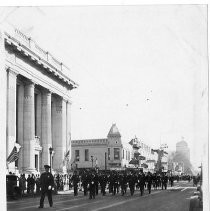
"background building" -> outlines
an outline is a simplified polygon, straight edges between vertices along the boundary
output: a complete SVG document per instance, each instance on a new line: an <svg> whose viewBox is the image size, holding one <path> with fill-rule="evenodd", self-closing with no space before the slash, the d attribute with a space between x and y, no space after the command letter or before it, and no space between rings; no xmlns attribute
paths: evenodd
<svg viewBox="0 0 210 211"><path fill-rule="evenodd" d="M129 143L132 147L133 150L132 155L132 159L129 164L130 164L130 167L137 168L138 168L144 171L144 172L148 172L149 171L153 173L155 170L156 164L158 160L158 153L154 151L153 150L152 148L141 141L136 137L129 142Z"/></svg>
<svg viewBox="0 0 210 211"><path fill-rule="evenodd" d="M76 140L72 140L72 155L71 162L73 169L77 168L81 169L82 168L91 168L108 169L123 169L128 166L131 158L131 147L122 143L121 135L116 125L117 124L113 124L106 138L102 139L92 139Z"/></svg>
<svg viewBox="0 0 210 211"><path fill-rule="evenodd" d="M186 159L190 160L190 150L186 141L184 141L184 137L182 137L182 141L178 142L176 145L176 152L177 154L181 154L185 156L186 158Z"/></svg>
<svg viewBox="0 0 210 211"><path fill-rule="evenodd" d="M190 150L188 146L187 142L185 142L183 137L182 136L182 141L178 142L177 142L176 146L176 150L175 152L171 152L169 156L169 171L170 169L173 174L173 172L176 174L192 174L194 171L193 167L190 161Z"/></svg>
<svg viewBox="0 0 210 211"><path fill-rule="evenodd" d="M52 158L52 168L56 171L63 171L63 161L70 147L70 108L71 104L70 95L71 90L77 87L76 83L70 79L70 70L62 63L55 58L48 52L42 49L37 43L17 29L6 26L3 34L4 38L4 46L5 60L1 65L1 69L7 72L7 102L6 141L7 170L12 172L21 173L36 173L42 171L44 164L50 164ZM52 149L50 154L49 148Z"/></svg>

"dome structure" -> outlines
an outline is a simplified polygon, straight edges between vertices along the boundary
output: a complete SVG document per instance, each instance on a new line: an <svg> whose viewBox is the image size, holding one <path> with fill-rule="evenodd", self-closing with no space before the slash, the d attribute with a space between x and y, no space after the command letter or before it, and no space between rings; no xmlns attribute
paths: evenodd
<svg viewBox="0 0 210 211"><path fill-rule="evenodd" d="M178 146L183 146L188 147L188 145L186 141L183 140L179 142L175 145Z"/></svg>

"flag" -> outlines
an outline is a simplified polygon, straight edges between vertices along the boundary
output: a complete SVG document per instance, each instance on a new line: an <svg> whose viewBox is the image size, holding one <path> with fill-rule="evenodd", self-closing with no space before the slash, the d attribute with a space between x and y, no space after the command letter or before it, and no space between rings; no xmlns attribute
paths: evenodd
<svg viewBox="0 0 210 211"><path fill-rule="evenodd" d="M14 162L19 159L19 153L17 152L17 148L15 145L12 151L8 157L7 160L8 163L10 163Z"/></svg>
<svg viewBox="0 0 210 211"><path fill-rule="evenodd" d="M64 158L64 160L69 161L70 150L68 150L65 155Z"/></svg>

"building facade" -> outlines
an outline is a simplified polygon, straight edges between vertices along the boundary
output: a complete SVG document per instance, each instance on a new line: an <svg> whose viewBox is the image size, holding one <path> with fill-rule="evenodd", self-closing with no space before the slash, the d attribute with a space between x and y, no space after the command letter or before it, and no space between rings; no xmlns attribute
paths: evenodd
<svg viewBox="0 0 210 211"><path fill-rule="evenodd" d="M70 137L71 133L70 128L70 123L71 91L78 86L70 77L70 70L64 64L60 62L49 53L38 46L37 43L17 29L11 28L5 25L3 34L4 38L2 44L5 58L1 64L1 71L7 71L7 93L6 150L7 159L16 144L20 147L18 156L20 157L16 162L8 163L7 167L8 171L23 173L36 173L42 171L44 164L52 164L52 170L61 172L64 170L63 166L63 162L65 155L70 148ZM52 154L50 154L49 148L53 148Z"/></svg>
<svg viewBox="0 0 210 211"><path fill-rule="evenodd" d="M98 168L102 170L119 169L123 169L128 167L131 156L131 148L122 143L121 136L117 127L116 124L113 124L106 138L102 139L94 139L76 140L72 140L72 156L71 161L73 169L78 168L78 169L85 168Z"/></svg>
<svg viewBox="0 0 210 211"><path fill-rule="evenodd" d="M132 164L133 162L133 167L137 167L141 169L145 172L149 172L148 171L153 173L155 170L155 166L157 162L158 158L158 153L154 152L150 146L141 141L136 137L129 142L133 149L132 157L132 161L129 163Z"/></svg>

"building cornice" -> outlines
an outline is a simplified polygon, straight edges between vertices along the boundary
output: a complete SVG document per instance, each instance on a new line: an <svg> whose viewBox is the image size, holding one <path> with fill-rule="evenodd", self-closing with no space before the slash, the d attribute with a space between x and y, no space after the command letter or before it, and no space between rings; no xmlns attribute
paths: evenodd
<svg viewBox="0 0 210 211"><path fill-rule="evenodd" d="M45 89L51 90L49 91L63 98L67 99L67 101L71 102L70 96L69 96L62 90L57 87L52 87L50 83L48 83L48 81L41 79L43 78L37 77L31 70L31 72L29 71L24 67L18 64L13 64L8 61L7 60L5 67L7 71L7 69L11 69L11 70L18 73L19 75L20 76L24 78L22 81L24 85L25 84L25 80L32 81L34 84L39 85L46 88ZM23 74L23 72L28 74L27 75Z"/></svg>
<svg viewBox="0 0 210 211"><path fill-rule="evenodd" d="M75 146L88 146L103 145L107 145L108 141L107 139L84 139L80 140L72 140L71 143L72 147Z"/></svg>
<svg viewBox="0 0 210 211"><path fill-rule="evenodd" d="M18 30L14 28L14 34L12 37L9 33L5 32L5 42L6 46L8 45L14 48L21 54L25 56L32 61L40 66L44 69L49 73L52 74L60 80L65 83L67 87L71 90L78 87L78 86L79 85L69 78L70 69L53 57L49 52L45 51L36 44L32 39L28 37Z"/></svg>

